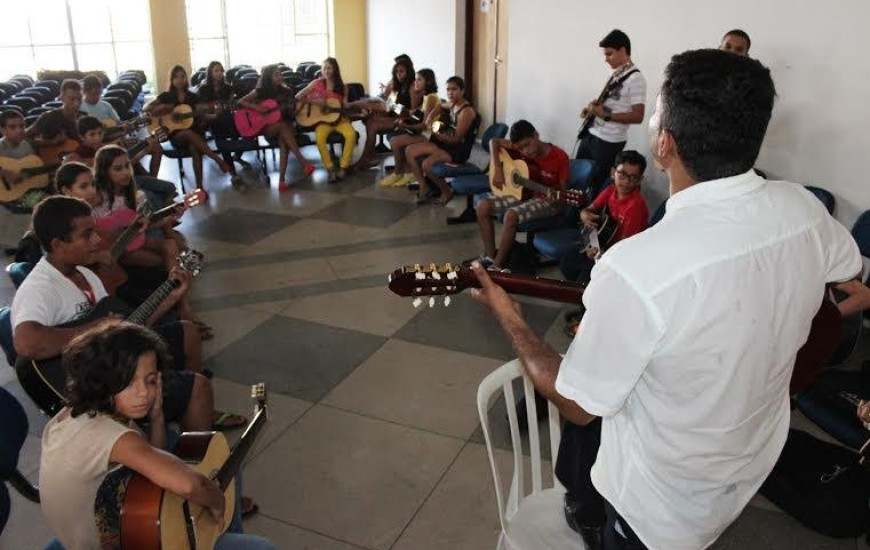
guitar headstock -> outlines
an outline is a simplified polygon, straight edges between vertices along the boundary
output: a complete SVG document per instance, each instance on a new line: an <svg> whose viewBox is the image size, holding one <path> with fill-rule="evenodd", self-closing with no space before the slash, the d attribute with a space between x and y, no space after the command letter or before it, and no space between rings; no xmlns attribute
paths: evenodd
<svg viewBox="0 0 870 550"><path fill-rule="evenodd" d="M207 203L207 195L205 191L201 189L197 189L186 194L183 198L183 202L186 207L189 208L205 203Z"/></svg>
<svg viewBox="0 0 870 550"><path fill-rule="evenodd" d="M185 249L178 254L177 259L179 267L190 273L194 277L198 276L203 266L203 254L193 249Z"/></svg>
<svg viewBox="0 0 870 550"><path fill-rule="evenodd" d="M444 296L444 305L449 307L451 295L457 294L468 288L475 286L472 281L476 281L476 278L470 270L447 263L439 266L433 263L426 266L419 264L410 265L396 270L388 276L388 285L391 291L400 296L414 298L413 304L416 308L423 304L423 296L429 296L428 305L433 308L435 304L435 296Z"/></svg>
<svg viewBox="0 0 870 550"><path fill-rule="evenodd" d="M564 194L564 199L567 204L580 208L586 207L587 203L587 199L585 194L583 191L568 189Z"/></svg>
<svg viewBox="0 0 870 550"><path fill-rule="evenodd" d="M164 126L159 126L151 135L156 138L160 142L166 142L169 138L169 133L168 129Z"/></svg>
<svg viewBox="0 0 870 550"><path fill-rule="evenodd" d="M261 382L256 384L251 385L251 398L255 400L256 404L255 407L255 411L259 411L266 408L267 400L267 392L265 383Z"/></svg>

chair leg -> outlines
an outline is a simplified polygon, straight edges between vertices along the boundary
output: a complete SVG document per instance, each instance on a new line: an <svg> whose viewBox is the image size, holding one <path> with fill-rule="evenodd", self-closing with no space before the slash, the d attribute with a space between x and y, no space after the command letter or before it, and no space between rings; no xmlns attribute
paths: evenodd
<svg viewBox="0 0 870 550"><path fill-rule="evenodd" d="M182 195L186 194L186 189L184 181L184 175L183 160L180 156L177 159L179 174L179 180L180 182Z"/></svg>
<svg viewBox="0 0 870 550"><path fill-rule="evenodd" d="M17 470L6 479L12 487L24 497L32 502L36 503L40 503L39 489L29 481Z"/></svg>
<svg viewBox="0 0 870 550"><path fill-rule="evenodd" d="M456 216L450 216L446 218L446 224L451 225L466 223L473 223L477 221L477 217L473 201L474 195L470 194L466 196L466 207L460 215Z"/></svg>

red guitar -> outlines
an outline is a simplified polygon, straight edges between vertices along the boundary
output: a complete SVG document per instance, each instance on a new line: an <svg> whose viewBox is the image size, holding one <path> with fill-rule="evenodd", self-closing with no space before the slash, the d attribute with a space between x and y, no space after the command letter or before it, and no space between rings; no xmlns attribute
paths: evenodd
<svg viewBox="0 0 870 550"><path fill-rule="evenodd" d="M435 305L435 296L444 296L444 306L450 305L450 296L469 288L480 288L480 283L472 269L455 266L448 263L441 266L416 264L398 269L388 276L389 290L400 296L414 298L413 304L416 308L423 304L423 297L428 296L429 308ZM790 391L792 395L806 388L823 369L828 359L837 348L841 340L842 317L836 305L826 298L822 302L819 310L813 320L811 330L806 343L798 352L790 384ZM551 300L576 305L580 304L585 285L566 281L490 271L489 274L493 281L510 293Z"/></svg>
<svg viewBox="0 0 870 550"><path fill-rule="evenodd" d="M248 138L254 137L260 134L267 125L280 122L282 117L281 110L282 108L276 100L270 99L266 99L258 104L267 110L262 113L252 109L244 107L236 111L234 115L234 120L237 130L243 137Z"/></svg>

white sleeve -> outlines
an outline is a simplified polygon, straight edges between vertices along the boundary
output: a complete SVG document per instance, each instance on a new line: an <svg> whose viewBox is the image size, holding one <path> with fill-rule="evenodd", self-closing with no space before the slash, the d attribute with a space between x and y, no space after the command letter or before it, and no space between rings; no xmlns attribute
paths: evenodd
<svg viewBox="0 0 870 550"><path fill-rule="evenodd" d="M89 284L90 284L95 296L95 300L98 302L102 299L108 296L107 292L100 278L91 270L85 267L78 267L79 271L84 275Z"/></svg>
<svg viewBox="0 0 870 550"><path fill-rule="evenodd" d="M55 308L50 306L56 299L53 289L41 286L37 280L32 280L29 276L16 292L14 297L10 315L13 330L19 324L29 321L36 322L44 326L55 326Z"/></svg>
<svg viewBox="0 0 870 550"><path fill-rule="evenodd" d="M117 112L111 104L105 101L105 107L106 107L109 118L113 119L116 123L121 123L120 117Z"/></svg>
<svg viewBox="0 0 870 550"><path fill-rule="evenodd" d="M646 80L642 73L638 72L627 80L626 84L628 85L628 93L631 105L646 104L646 93L647 89Z"/></svg>
<svg viewBox="0 0 870 550"><path fill-rule="evenodd" d="M825 211L824 218L819 225L819 230L822 248L825 255L827 274L826 282L842 282L860 275L863 265L861 254L855 240L847 229Z"/></svg>
<svg viewBox="0 0 870 550"><path fill-rule="evenodd" d="M583 302L587 309L578 332L562 362L555 389L566 398L574 401L586 411L596 416L606 417L615 415L621 408L648 364L663 333L662 325L649 299L643 299L628 281L605 263L599 263L594 270L592 279L584 294Z"/></svg>

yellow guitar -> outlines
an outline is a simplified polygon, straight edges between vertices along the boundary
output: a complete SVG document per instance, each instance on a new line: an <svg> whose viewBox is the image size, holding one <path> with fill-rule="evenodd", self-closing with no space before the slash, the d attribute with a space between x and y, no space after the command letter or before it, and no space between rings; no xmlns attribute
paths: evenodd
<svg viewBox="0 0 870 550"><path fill-rule="evenodd" d="M544 194L552 201L563 201L569 204L580 207L584 206L586 201L584 193L578 190L570 190L563 191L548 187L534 180L539 179L539 168L533 161L523 158L521 154L513 149L501 148L499 154L499 159L501 163L504 183L499 188L495 183L496 170L491 166L489 173L490 186L492 194L497 197L510 196L522 201L524 188Z"/></svg>
<svg viewBox="0 0 870 550"><path fill-rule="evenodd" d="M196 114L191 106L186 104L178 104L171 112L158 116L151 115L148 128L151 133L155 133L160 127L164 127L168 132L172 132L192 128Z"/></svg>
<svg viewBox="0 0 870 550"><path fill-rule="evenodd" d="M50 174L54 172L60 164L56 163L46 165L40 157L34 154L17 159L0 156L0 203L10 203L20 198L29 190L47 187L50 182Z"/></svg>

